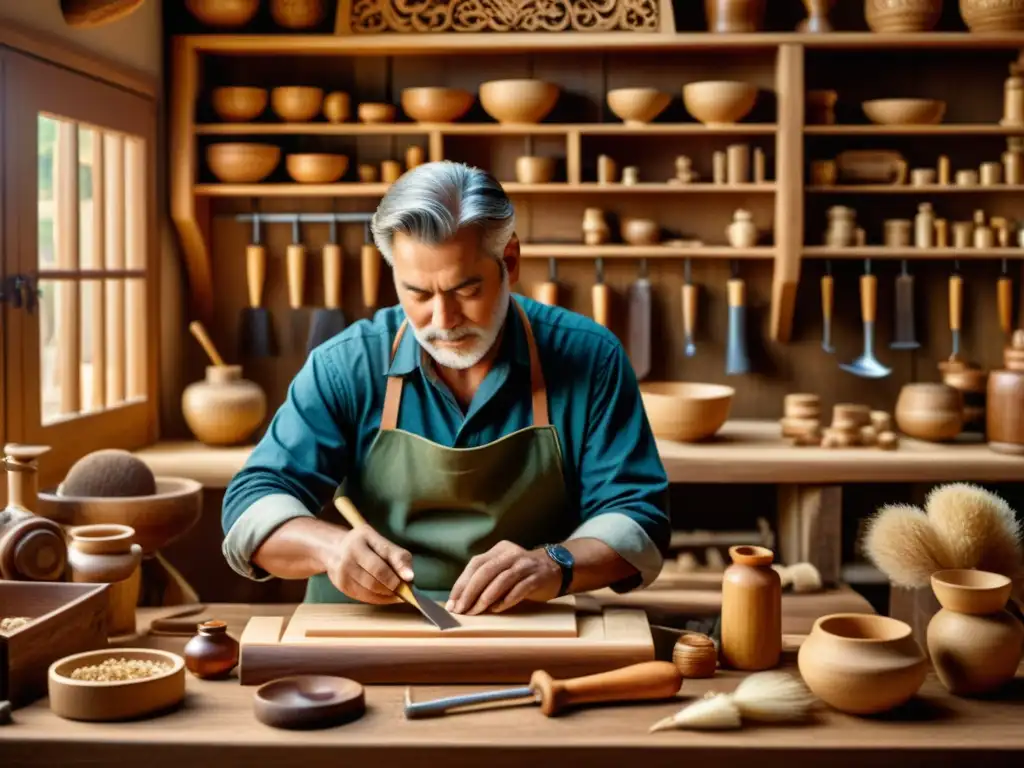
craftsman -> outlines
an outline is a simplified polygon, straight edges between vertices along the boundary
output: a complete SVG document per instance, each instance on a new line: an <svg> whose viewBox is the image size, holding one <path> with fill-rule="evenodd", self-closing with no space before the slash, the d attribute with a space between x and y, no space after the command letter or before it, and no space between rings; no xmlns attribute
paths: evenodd
<svg viewBox="0 0 1024 768"><path fill-rule="evenodd" d="M462 615L504 610L524 600L539 601L609 586L620 592L648 585L659 573L670 536L666 477L628 357L616 336L589 318L511 293L519 278L520 254L512 204L497 181L482 170L446 161L418 165L391 186L372 219L373 240L392 269L399 304L353 324L312 351L248 461L227 487L223 505L224 554L232 569L251 579L307 579L306 602L392 603L401 577ZM349 497L370 525L350 530L330 502L337 493Z"/></svg>

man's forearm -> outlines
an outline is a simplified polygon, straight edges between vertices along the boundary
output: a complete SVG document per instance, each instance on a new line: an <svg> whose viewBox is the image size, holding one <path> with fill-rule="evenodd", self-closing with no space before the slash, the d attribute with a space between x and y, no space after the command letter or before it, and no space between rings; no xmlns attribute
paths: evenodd
<svg viewBox="0 0 1024 768"><path fill-rule="evenodd" d="M279 578L292 579L304 579L326 571L328 553L337 547L348 529L311 517L299 517L286 522L275 530L253 554L252 561L268 573Z"/></svg>
<svg viewBox="0 0 1024 768"><path fill-rule="evenodd" d="M582 592L604 588L636 574L639 570L623 558L607 544L596 538L577 538L562 543L573 554L574 562L571 592Z"/></svg>

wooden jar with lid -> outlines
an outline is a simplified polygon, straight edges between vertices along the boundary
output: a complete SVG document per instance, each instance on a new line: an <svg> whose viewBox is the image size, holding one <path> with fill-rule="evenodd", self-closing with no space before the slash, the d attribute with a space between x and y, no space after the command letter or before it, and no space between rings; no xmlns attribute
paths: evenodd
<svg viewBox="0 0 1024 768"><path fill-rule="evenodd" d="M1013 334L1010 346L1004 350L1004 370L991 370L988 377L986 411L986 434L989 447L997 452L1024 456L1024 329L1018 329Z"/></svg>
<svg viewBox="0 0 1024 768"><path fill-rule="evenodd" d="M8 444L4 449L3 466L8 475L8 506L0 512L0 578L7 580L28 581L58 581L62 579L67 561L67 547L63 531L59 524L36 514L38 495L38 459L51 449L47 446Z"/></svg>

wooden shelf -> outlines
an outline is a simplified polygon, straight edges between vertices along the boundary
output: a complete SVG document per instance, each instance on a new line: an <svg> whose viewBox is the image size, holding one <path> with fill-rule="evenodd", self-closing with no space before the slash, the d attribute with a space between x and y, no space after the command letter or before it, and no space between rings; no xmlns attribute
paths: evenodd
<svg viewBox="0 0 1024 768"><path fill-rule="evenodd" d="M1011 127L989 124L941 124L937 125L834 125L804 126L805 135L832 135L836 136L875 135L937 136L988 135L1024 135L1024 126Z"/></svg>
<svg viewBox="0 0 1024 768"><path fill-rule="evenodd" d="M557 123L517 124L485 123L396 123L379 124L341 123L216 123L196 125L196 133L200 135L336 135L340 136L381 135L426 135L430 134L479 136L498 135L566 135L573 133L584 135L632 135L643 136L666 135L771 135L777 131L777 125L766 123L743 123L707 125L699 123L652 123L640 125L629 125L622 123L583 123L577 124Z"/></svg>
<svg viewBox="0 0 1024 768"><path fill-rule="evenodd" d="M770 194L775 191L774 183L726 185L722 184L700 183L691 184L645 183L635 185L586 183L576 184L563 183L523 184L516 182L503 182L503 187L509 195L534 194L573 194L578 195L601 194L742 194L747 193ZM384 195L390 185L383 183L345 182L330 184L268 183L244 184L211 183L195 185L194 190L195 195L206 197L376 197Z"/></svg>
<svg viewBox="0 0 1024 768"><path fill-rule="evenodd" d="M681 259L690 258L764 259L774 258L776 248L769 246L746 248L734 248L730 246L700 246L696 247L659 245L643 246L624 244L606 244L595 246L566 243L529 243L520 245L522 258L592 259L667 258Z"/></svg>
<svg viewBox="0 0 1024 768"><path fill-rule="evenodd" d="M1019 193L1024 192L1024 185L1012 185L1004 184L983 186L983 185L966 186L933 184L929 185L905 185L863 184L865 185L845 185L811 186L806 187L807 192L817 194L899 194L912 195L919 194L923 195L944 194L986 194Z"/></svg>
<svg viewBox="0 0 1024 768"><path fill-rule="evenodd" d="M876 246L838 248L822 246L812 246L803 248L803 257L808 258L847 259L952 259L964 260L1010 258L1024 258L1024 248L988 248L984 249L968 248L899 248Z"/></svg>

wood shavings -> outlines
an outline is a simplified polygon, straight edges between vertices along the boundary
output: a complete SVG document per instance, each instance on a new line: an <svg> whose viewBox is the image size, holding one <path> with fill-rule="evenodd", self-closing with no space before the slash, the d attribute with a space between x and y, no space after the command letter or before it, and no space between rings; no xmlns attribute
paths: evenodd
<svg viewBox="0 0 1024 768"><path fill-rule="evenodd" d="M0 619L0 633L5 634L9 634L22 627L30 623L33 619L26 617L5 617Z"/></svg>
<svg viewBox="0 0 1024 768"><path fill-rule="evenodd" d="M78 680L110 682L142 679L170 671L172 667L170 663L142 660L110 658L105 660L99 664L77 668L71 672L70 678Z"/></svg>

